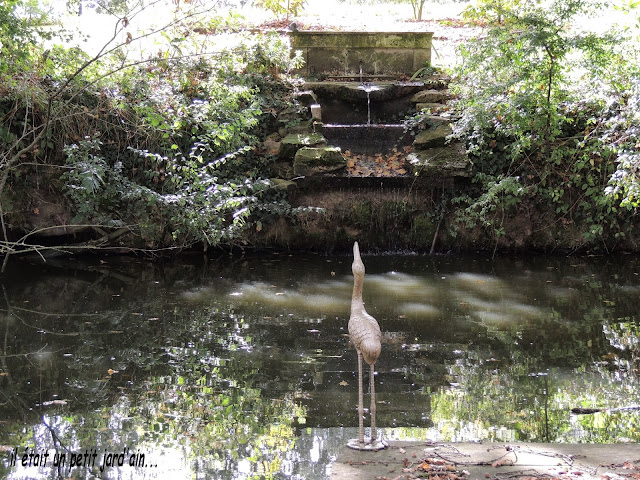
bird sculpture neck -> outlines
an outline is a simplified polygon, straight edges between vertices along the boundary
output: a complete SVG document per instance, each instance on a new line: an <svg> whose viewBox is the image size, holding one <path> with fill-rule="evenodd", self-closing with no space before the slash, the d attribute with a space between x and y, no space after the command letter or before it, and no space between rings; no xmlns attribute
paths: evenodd
<svg viewBox="0 0 640 480"><path fill-rule="evenodd" d="M354 284L352 296L351 309L352 312L360 312L364 310L364 305L362 296L363 284L365 272L365 268L360 255L358 243L354 242L354 260L352 266L352 270L354 277Z"/></svg>

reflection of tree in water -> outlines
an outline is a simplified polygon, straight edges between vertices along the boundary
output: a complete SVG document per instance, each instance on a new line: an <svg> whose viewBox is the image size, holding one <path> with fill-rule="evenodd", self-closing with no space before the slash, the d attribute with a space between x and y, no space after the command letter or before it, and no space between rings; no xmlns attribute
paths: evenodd
<svg viewBox="0 0 640 480"><path fill-rule="evenodd" d="M603 325L603 331L610 344L616 351L625 353L631 358L626 358L620 355L610 355L604 360L608 360L608 365L613 365L623 371L623 375L637 378L640 377L640 325L636 319L635 321L630 317L624 317L616 321L608 322Z"/></svg>
<svg viewBox="0 0 640 480"><path fill-rule="evenodd" d="M601 333L602 323L592 321L593 312L585 308L583 323L569 322L553 310L548 318L531 325L517 325L494 332L501 339L502 351L487 356L486 352L469 351L464 361L451 366L450 373L454 388L438 390L432 399L433 419L437 433L444 440L473 440L477 438L498 441L539 441L594 442L639 441L640 413L631 411L598 414L593 416L575 417L570 415L571 408L578 406L616 407L620 404L637 404L637 392L640 385L637 374L630 374L629 362L620 358L624 354L619 350L620 355L610 353L610 345ZM594 316L601 317L602 311Z"/></svg>
<svg viewBox="0 0 640 480"><path fill-rule="evenodd" d="M19 446L36 445L40 448L76 451L87 446L115 451L127 446L145 447L152 453L165 447L190 469L230 473L242 468L257 475L277 472L286 452L292 450L295 422L305 417L304 409L296 404L295 384L286 384L288 390L271 385L277 376L269 374L279 367L259 351L260 343L245 328L243 318L216 308L208 308L191 312L172 302L171 294L161 299L144 291L144 302L121 302L125 292L108 281L98 282L75 278L49 279L37 282L26 290L29 295L40 286L43 291L63 293L69 313L56 314L40 309L11 308L5 315L4 335L1 419L5 426L0 443ZM101 299L103 310L90 312L82 300L88 293ZM11 304L22 304L18 295ZM255 382L263 374L264 382Z"/></svg>

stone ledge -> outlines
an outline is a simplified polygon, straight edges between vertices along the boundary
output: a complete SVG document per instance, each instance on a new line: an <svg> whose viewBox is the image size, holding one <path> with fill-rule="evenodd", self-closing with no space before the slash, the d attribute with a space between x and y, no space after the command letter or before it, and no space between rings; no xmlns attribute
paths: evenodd
<svg viewBox="0 0 640 480"><path fill-rule="evenodd" d="M599 480L606 478L629 478L640 473L640 453L637 445L625 444L605 445L597 444L489 443L452 443L402 442L391 442L387 449L377 452L362 452L343 447L331 469L331 480L369 480L375 478L403 478L415 468L415 476L422 474L416 470L425 459L437 459L455 468L458 477L470 480L504 478L554 478L590 480Z"/></svg>

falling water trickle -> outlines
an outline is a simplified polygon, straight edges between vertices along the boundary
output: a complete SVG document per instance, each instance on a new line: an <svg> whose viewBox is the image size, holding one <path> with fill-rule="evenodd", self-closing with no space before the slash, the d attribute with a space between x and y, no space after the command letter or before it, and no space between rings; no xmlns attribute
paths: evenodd
<svg viewBox="0 0 640 480"><path fill-rule="evenodd" d="M371 92L375 91L380 90L380 87L373 85L369 83L362 83L359 87L360 89L365 91L367 96L367 125L371 125Z"/></svg>

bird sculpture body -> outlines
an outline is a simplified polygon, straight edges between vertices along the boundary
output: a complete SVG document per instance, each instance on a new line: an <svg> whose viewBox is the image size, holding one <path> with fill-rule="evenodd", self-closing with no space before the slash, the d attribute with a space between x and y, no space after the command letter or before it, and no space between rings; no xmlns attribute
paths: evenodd
<svg viewBox="0 0 640 480"><path fill-rule="evenodd" d="M377 441L376 428L376 413L374 371L375 364L381 352L381 342L382 336L380 328L375 318L365 311L362 293L365 272L365 268L360 255L358 243L356 241L353 248L354 258L352 265L352 270L354 277L354 282L349 323L348 328L350 339L357 351L359 392L358 400L359 432L357 442L353 441L348 443L350 447L362 450L378 450L387 446L382 442ZM362 362L363 358L370 367L370 385L371 405L370 409L371 423L371 438L365 444L363 418L364 413L363 402L363 371Z"/></svg>

